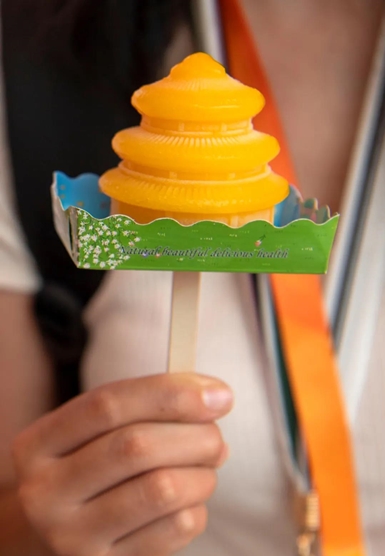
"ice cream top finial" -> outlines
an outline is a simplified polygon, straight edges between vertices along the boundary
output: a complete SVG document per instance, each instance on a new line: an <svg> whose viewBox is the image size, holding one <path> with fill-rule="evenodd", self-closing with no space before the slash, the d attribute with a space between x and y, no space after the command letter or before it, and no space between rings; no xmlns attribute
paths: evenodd
<svg viewBox="0 0 385 556"><path fill-rule="evenodd" d="M225 122L250 119L262 110L264 103L264 98L260 92L243 84L227 75L224 68L207 54L197 53L187 57L172 69L169 76L153 84L145 86L133 94L132 101L134 107L143 115L155 118L162 118L171 120ZM172 94L172 102L169 101Z"/></svg>
<svg viewBox="0 0 385 556"><path fill-rule="evenodd" d="M193 76L197 78L226 78L226 73L224 67L207 54L203 53L196 53L187 57L180 63L171 68L170 77L176 79L189 79Z"/></svg>

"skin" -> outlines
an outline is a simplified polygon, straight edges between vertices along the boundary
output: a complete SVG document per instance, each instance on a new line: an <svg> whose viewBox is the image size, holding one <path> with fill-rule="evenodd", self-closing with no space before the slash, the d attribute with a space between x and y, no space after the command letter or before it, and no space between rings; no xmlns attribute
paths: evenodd
<svg viewBox="0 0 385 556"><path fill-rule="evenodd" d="M3 374L0 393L0 555L13 556L168 556L187 544L204 530L206 523L205 503L215 488L215 470L226 458L227 450L215 421L231 409L231 396L222 394L223 408L210 409L203 403L205 391L230 392L220 381L190 374L136 379L108 385L83 395L59 409L53 410L51 365L33 319L31 299L25 295L0 292L0 325L0 368ZM282 0L243 1L256 36L280 109L304 194L316 196L336 209L339 202L379 20L381 0L313 0L296 0L290 12ZM13 463L10 447L13 442Z"/></svg>
<svg viewBox="0 0 385 556"><path fill-rule="evenodd" d="M44 350L43 344L33 317L32 300L30 296L0 290L0 315L7 315L0 319L0 369L2 380L2 387L0 391L0 554L10 556L26 554L30 547L39 547L40 544L22 509L17 494L16 476L11 456L11 443L18 433L53 407L52 384L52 375L50 362ZM48 553L40 548L30 550L31 556L44 556Z"/></svg>
<svg viewBox="0 0 385 556"><path fill-rule="evenodd" d="M226 459L227 450L215 420L229 411L232 405L232 394L224 384L214 379L187 374L158 376L117 382L83 395L42 418L19 436L14 445L16 468L21 483L19 495L29 520L57 555L108 556L168 554L182 548L204 530L207 517L204 504L216 487L216 468Z"/></svg>
<svg viewBox="0 0 385 556"><path fill-rule="evenodd" d="M376 43L383 6L382 0L260 0L242 0L244 9L251 26L277 102L297 175L299 185L305 198L314 196L323 204L328 204L335 213L339 208L351 153L374 48Z"/></svg>
<svg viewBox="0 0 385 556"><path fill-rule="evenodd" d="M6 370L1 391L1 435L2 443L0 505L0 554L10 556L26 555L35 556L65 555L70 556L168 555L183 547L205 529L207 517L204 503L216 488L216 470L225 460L228 452L215 421L231 409L232 393L221 381L192 374L158 376L114 383L85 394L56 410L52 410L52 371L33 318L31 299L27 296L0 292L0 308L8 317L0 321L0 368ZM13 464L9 446L16 435L13 445Z"/></svg>

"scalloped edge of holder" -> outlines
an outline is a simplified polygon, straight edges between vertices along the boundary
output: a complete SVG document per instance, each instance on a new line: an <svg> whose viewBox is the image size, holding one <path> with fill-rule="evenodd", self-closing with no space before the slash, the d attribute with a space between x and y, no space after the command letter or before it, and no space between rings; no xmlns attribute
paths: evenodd
<svg viewBox="0 0 385 556"><path fill-rule="evenodd" d="M326 272L339 218L337 214L320 224L306 218L296 219L283 226L276 226L266 221L259 220L250 222L239 228L233 228L225 224L208 220L185 226L172 219L162 218L147 224L137 224L133 219L123 215L109 215L98 218L82 207L71 205L65 208L58 193L55 179L51 190L56 230L75 264L79 268L103 270L146 270L219 272L280 273L322 274ZM83 174L77 178L72 179L58 172L70 182L75 183L88 178L97 179L96 174ZM83 225L87 220L92 229L98 230L96 234L84 234ZM131 230L125 237L120 232L120 226ZM134 236L140 243L140 247L131 241Z"/></svg>

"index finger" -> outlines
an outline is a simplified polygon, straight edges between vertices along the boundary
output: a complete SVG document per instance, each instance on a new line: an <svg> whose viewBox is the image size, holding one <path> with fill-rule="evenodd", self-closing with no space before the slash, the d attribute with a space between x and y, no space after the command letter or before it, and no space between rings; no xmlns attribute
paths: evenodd
<svg viewBox="0 0 385 556"><path fill-rule="evenodd" d="M40 419L22 434L19 441L23 452L27 451L26 456L33 454L50 457L57 457L73 451L96 438L114 429L137 422L149 422L153 421L198 423L213 420L225 414L232 406L232 391L221 381L211 377L187 373L179 374L165 374L121 381L108 384L78 397Z"/></svg>

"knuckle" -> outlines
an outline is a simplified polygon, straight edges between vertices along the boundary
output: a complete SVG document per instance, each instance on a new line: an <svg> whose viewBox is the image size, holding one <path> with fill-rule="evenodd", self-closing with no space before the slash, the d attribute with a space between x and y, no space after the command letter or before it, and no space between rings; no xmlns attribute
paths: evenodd
<svg viewBox="0 0 385 556"><path fill-rule="evenodd" d="M24 510L27 510L27 513L29 513L29 508L34 505L34 502L36 498L36 490L34 484L24 482L24 483L20 484L18 488L18 498Z"/></svg>
<svg viewBox="0 0 385 556"><path fill-rule="evenodd" d="M206 506L202 505L193 508L185 509L175 514L170 518L171 524L171 533L170 544L173 549L181 550L191 542L195 538L203 533L207 526L207 516L208 514Z"/></svg>
<svg viewBox="0 0 385 556"><path fill-rule="evenodd" d="M152 504L161 509L170 507L175 503L179 496L178 488L173 474L170 470L160 469L149 474L147 478L147 486L146 484L147 497L151 502Z"/></svg>
<svg viewBox="0 0 385 556"><path fill-rule="evenodd" d="M84 529L82 526L82 520L74 514L73 509L60 505L55 497L50 494L51 487L50 480L46 481L43 472L32 479L25 481L19 486L18 495L25 514L30 522L36 529L45 542L53 552L59 556L99 556L97 550L90 546L92 538L84 535ZM105 556L104 552L100 556Z"/></svg>
<svg viewBox="0 0 385 556"><path fill-rule="evenodd" d="M173 415L177 415L182 416L186 414L186 408L189 404L187 402L188 392L185 387L182 387L182 385L176 384L171 384L165 393L164 400L164 405Z"/></svg>
<svg viewBox="0 0 385 556"><path fill-rule="evenodd" d="M133 427L121 433L119 441L118 452L120 456L123 460L132 459L137 459L142 460L149 457L151 454L151 442L146 433L141 427Z"/></svg>
<svg viewBox="0 0 385 556"><path fill-rule="evenodd" d="M12 445L11 446L11 453L14 463L18 466L22 464L23 463L23 459L22 455L24 451L24 436L20 433L13 441Z"/></svg>
<svg viewBox="0 0 385 556"><path fill-rule="evenodd" d="M195 507L183 510L174 515L173 522L174 528L176 535L184 537L188 536L189 538L198 536L204 532L207 526L208 518L208 512L205 505Z"/></svg>
<svg viewBox="0 0 385 556"><path fill-rule="evenodd" d="M184 397L181 388L175 385L169 388L166 393L165 397L164 406L169 408L173 414L179 414L183 412L183 399Z"/></svg>
<svg viewBox="0 0 385 556"><path fill-rule="evenodd" d="M57 525L52 525L45 528L43 535L47 543L52 550L59 556L72 556L76 555L75 550L74 542L70 535L63 531L61 527Z"/></svg>
<svg viewBox="0 0 385 556"><path fill-rule="evenodd" d="M195 421L207 422L207 412L203 403L202 392L202 388L198 386L195 382L184 380L180 378L176 381L171 381L166 383L166 387L162 391L162 409L183 420L189 420L193 417Z"/></svg>
<svg viewBox="0 0 385 556"><path fill-rule="evenodd" d="M109 430L118 426L120 422L119 415L119 405L116 396L110 391L106 389L98 389L91 393L88 400L89 407L88 408L91 418L96 420L100 427L106 430Z"/></svg>
<svg viewBox="0 0 385 556"><path fill-rule="evenodd" d="M107 551L99 549L97 546L93 546L92 539L81 534L78 534L75 527L67 523L60 522L60 523L51 524L43 530L43 536L46 542L53 552L59 556L106 556Z"/></svg>
<svg viewBox="0 0 385 556"><path fill-rule="evenodd" d="M44 518L45 513L49 510L47 510L46 490L43 481L39 478L35 478L21 483L18 489L18 497L24 510L32 521L39 521Z"/></svg>
<svg viewBox="0 0 385 556"><path fill-rule="evenodd" d="M29 443L28 439L29 436L26 430L17 436L13 441L11 448L11 454L14 465L17 473L22 475L24 471L29 460L27 457L28 450L27 447Z"/></svg>
<svg viewBox="0 0 385 556"><path fill-rule="evenodd" d="M189 509L186 509L181 511L174 515L172 519L174 531L177 536L182 536L194 534L197 525L196 522L196 517L193 511Z"/></svg>

